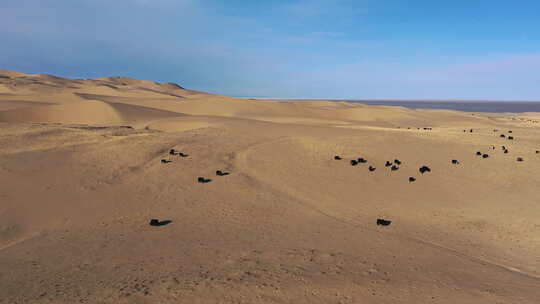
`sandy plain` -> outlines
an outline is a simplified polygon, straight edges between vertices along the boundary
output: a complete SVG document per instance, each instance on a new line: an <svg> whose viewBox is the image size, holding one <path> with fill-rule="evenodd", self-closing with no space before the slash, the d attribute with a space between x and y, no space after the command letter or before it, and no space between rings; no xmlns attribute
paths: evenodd
<svg viewBox="0 0 540 304"><path fill-rule="evenodd" d="M177 85L119 77L92 79L68 79L47 75L0 71L0 303L540 303L540 132L540 113L490 114L427 110L320 101L280 102L240 99L188 90ZM151 218L172 221L167 225L157 227L148 225ZM391 226L376 226L377 218L393 220ZM402 162L394 172L385 163L397 159ZM350 161L362 157L369 162L352 166ZM432 171L421 174L418 169L425 164ZM211 178L210 183L198 183L197 177ZM189 156L169 155L170 148ZM228 172L228 176L215 176L216 169ZM487 159L475 153L489 154Z"/></svg>

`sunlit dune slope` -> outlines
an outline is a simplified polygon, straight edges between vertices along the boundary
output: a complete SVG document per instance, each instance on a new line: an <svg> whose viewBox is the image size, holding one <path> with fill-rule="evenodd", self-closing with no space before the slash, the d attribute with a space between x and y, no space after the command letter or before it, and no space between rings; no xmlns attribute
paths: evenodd
<svg viewBox="0 0 540 304"><path fill-rule="evenodd" d="M421 303L540 303L540 176L540 130L537 113L513 114L466 113L453 111L429 111L325 101L280 102L239 99L188 90L179 85L117 77L75 80L50 76L0 71L0 303ZM391 221L390 226L377 225L377 219Z"/></svg>

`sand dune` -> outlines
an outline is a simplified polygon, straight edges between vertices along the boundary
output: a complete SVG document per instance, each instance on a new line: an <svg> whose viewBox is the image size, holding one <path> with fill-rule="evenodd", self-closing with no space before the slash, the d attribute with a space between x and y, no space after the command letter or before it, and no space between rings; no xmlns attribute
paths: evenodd
<svg viewBox="0 0 540 304"><path fill-rule="evenodd" d="M76 80L0 70L0 303L487 303L540 303L540 202L538 193L540 162L540 130L537 113L503 115L421 110L321 101L289 102L246 100L187 90L178 85L118 77ZM150 219L171 220L164 226L149 226ZM376 226L376 219L392 220L391 226ZM428 166L432 171L420 174L420 166ZM353 166L350 160L367 159ZM217 176L217 169L230 175ZM397 169L384 165L389 160Z"/></svg>
<svg viewBox="0 0 540 304"><path fill-rule="evenodd" d="M94 124L120 124L123 122L118 112L112 107L105 103L97 101L85 101L72 104L41 106L33 106L4 111L0 112L0 122L46 122L69 123Z"/></svg>

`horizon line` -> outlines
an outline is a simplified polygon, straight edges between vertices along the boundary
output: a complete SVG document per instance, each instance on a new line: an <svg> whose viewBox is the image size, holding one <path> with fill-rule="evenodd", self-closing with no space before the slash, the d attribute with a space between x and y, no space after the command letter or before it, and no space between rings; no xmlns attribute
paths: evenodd
<svg viewBox="0 0 540 304"><path fill-rule="evenodd" d="M403 99L381 98L364 98L360 99L354 98L286 98L278 97L280 98L270 97L257 97L235 96L230 96L232 97L245 99L268 100L277 100L304 101L308 101L312 100L315 101L354 101L383 102L389 101L408 102L510 102L533 103L540 103L540 100L529 100L507 99L492 100L488 99L435 99L437 98L429 99L430 98L415 99L407 98Z"/></svg>

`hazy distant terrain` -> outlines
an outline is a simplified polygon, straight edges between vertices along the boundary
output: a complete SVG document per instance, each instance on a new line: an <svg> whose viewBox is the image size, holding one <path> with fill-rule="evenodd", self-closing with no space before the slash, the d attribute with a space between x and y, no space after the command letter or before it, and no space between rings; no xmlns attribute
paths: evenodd
<svg viewBox="0 0 540 304"><path fill-rule="evenodd" d="M352 100L343 99L337 100L328 99L328 100L319 99L319 101L326 101L343 102L358 103L367 105L386 106L397 106L411 109L444 110L449 110L469 112L502 113L517 113L540 112L540 101L478 101L456 100L435 100L431 101L427 100ZM286 102L290 102L313 101L309 99L275 99L275 101ZM271 99L253 98L252 100L273 100Z"/></svg>
<svg viewBox="0 0 540 304"><path fill-rule="evenodd" d="M414 109L434 109L451 110L473 112L504 113L515 113L536 112L540 112L540 102L534 101L527 102L519 101L462 101L458 100L452 101L429 101L421 100L417 101L411 100L406 100L402 101L398 100L352 100L349 102L354 102L371 105L401 106Z"/></svg>
<svg viewBox="0 0 540 304"><path fill-rule="evenodd" d="M540 163L540 113L507 114L469 113L447 110L425 110L329 101L274 102L233 98L189 90L179 85L119 77L91 79L67 79L44 74L34 75L0 70L0 303L540 303L540 201L538 192ZM377 218L392 221L390 226L376 225ZM149 226L150 219L159 219L163 225Z"/></svg>

